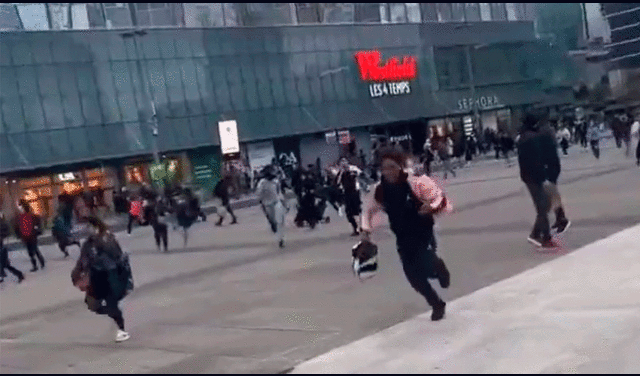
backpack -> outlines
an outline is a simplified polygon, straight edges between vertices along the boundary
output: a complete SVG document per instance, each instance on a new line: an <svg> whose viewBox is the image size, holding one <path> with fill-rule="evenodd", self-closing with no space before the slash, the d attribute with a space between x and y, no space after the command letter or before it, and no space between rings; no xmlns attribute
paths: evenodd
<svg viewBox="0 0 640 376"><path fill-rule="evenodd" d="M361 241L352 247L352 267L354 274L358 277L360 281L373 277L377 273L378 265L377 255L378 253L378 246L371 242L367 241Z"/></svg>
<svg viewBox="0 0 640 376"><path fill-rule="evenodd" d="M24 239L31 238L35 236L40 235L41 233L39 226L37 217L29 213L27 213L19 217L19 228L20 236Z"/></svg>

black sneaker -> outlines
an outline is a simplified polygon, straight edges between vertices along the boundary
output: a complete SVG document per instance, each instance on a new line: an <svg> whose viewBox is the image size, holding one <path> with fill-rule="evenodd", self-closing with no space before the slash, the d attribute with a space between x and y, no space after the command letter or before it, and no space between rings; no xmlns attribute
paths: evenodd
<svg viewBox="0 0 640 376"><path fill-rule="evenodd" d="M436 305L436 306L432 307L432 311L431 320L434 321L438 321L444 318L445 312L446 303L444 302L440 302L442 303Z"/></svg>
<svg viewBox="0 0 640 376"><path fill-rule="evenodd" d="M561 234L567 231L568 228L570 227L571 223L569 220L565 219L565 220L558 223L553 227L557 230L557 234Z"/></svg>
<svg viewBox="0 0 640 376"><path fill-rule="evenodd" d="M284 248L284 240L280 240L279 243L279 248Z"/></svg>
<svg viewBox="0 0 640 376"><path fill-rule="evenodd" d="M24 275L20 275L18 278L18 282L16 283L20 284L25 278Z"/></svg>
<svg viewBox="0 0 640 376"><path fill-rule="evenodd" d="M30 269L30 272L34 272L38 271L38 267L32 267L34 268Z"/></svg>

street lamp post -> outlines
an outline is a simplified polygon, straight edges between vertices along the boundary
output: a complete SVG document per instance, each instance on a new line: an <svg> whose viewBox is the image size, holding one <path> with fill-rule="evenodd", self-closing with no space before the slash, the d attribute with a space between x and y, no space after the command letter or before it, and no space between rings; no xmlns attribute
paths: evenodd
<svg viewBox="0 0 640 376"><path fill-rule="evenodd" d="M471 55L471 46L467 45L465 50L466 54L467 66L469 76L470 84L470 89L472 100L472 107L473 107L476 126L479 132L483 132L479 110L478 106L476 103L476 94L475 81L472 64Z"/></svg>
<svg viewBox="0 0 640 376"><path fill-rule="evenodd" d="M120 35L125 39L128 38L132 38L134 43L134 48L136 52L136 65L139 78L143 86L147 100L151 107L151 114L150 118L145 124L150 127L152 131L152 149L154 161L157 166L160 162L158 144L157 140L159 131L158 121L155 102L150 93L148 77L146 70L140 60L140 55L137 40L137 36L143 36L147 34L145 30L134 30L136 31L127 32Z"/></svg>

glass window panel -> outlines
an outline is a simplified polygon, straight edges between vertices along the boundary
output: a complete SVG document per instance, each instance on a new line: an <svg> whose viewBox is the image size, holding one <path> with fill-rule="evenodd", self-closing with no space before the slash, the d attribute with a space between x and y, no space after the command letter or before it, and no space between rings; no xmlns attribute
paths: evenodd
<svg viewBox="0 0 640 376"><path fill-rule="evenodd" d="M236 64L231 64L231 61L228 61L227 73L227 77L229 81L229 83L234 84L238 84L239 86L242 82L241 78L240 69Z"/></svg>
<svg viewBox="0 0 640 376"><path fill-rule="evenodd" d="M161 54L162 58L168 59L176 57L176 50L173 38L166 33L158 34L158 39L159 47Z"/></svg>
<svg viewBox="0 0 640 376"><path fill-rule="evenodd" d="M492 20L495 21L503 21L507 20L506 10L505 7L505 3L490 3L491 5L491 10Z"/></svg>
<svg viewBox="0 0 640 376"><path fill-rule="evenodd" d="M42 64L48 64L53 62L52 49L50 45L51 41L47 38L38 38L32 41L32 47L34 52L33 57L35 59L35 63Z"/></svg>
<svg viewBox="0 0 640 376"><path fill-rule="evenodd" d="M257 84L257 88L260 98L260 102L263 108L274 108L274 98L273 98L271 85L269 81L264 81L258 80Z"/></svg>
<svg viewBox="0 0 640 376"><path fill-rule="evenodd" d="M98 97L94 95L90 95L82 94L80 98L84 118L86 119L87 125L94 125L103 123L100 105Z"/></svg>
<svg viewBox="0 0 640 376"><path fill-rule="evenodd" d="M465 15L466 21L471 22L476 22L481 20L479 3L465 3Z"/></svg>
<svg viewBox="0 0 640 376"><path fill-rule="evenodd" d="M70 29L70 16L69 18L70 10L70 3L49 3L49 11L51 15L51 22L54 30L61 30Z"/></svg>
<svg viewBox="0 0 640 376"><path fill-rule="evenodd" d="M20 99L16 96L17 97L7 97L3 98L2 102L2 109L4 121L8 127L8 133L20 132L24 131L24 121L22 113L22 104Z"/></svg>
<svg viewBox="0 0 640 376"><path fill-rule="evenodd" d="M371 22L381 22L380 3L355 3L354 14L354 18L355 22L364 22L362 23Z"/></svg>
<svg viewBox="0 0 640 376"><path fill-rule="evenodd" d="M16 45L14 45L11 51L12 52L13 62L16 65L28 65L33 64L33 59L32 48L30 44L24 43L19 43Z"/></svg>
<svg viewBox="0 0 640 376"><path fill-rule="evenodd" d="M87 134L89 129L83 127L81 128L68 128L66 131L68 135L68 139L71 140L73 148L73 153L76 158L84 158L91 157L95 155L102 155L102 149L94 149L93 145L87 140ZM97 140L102 140L103 143L109 141L102 138L97 138Z"/></svg>
<svg viewBox="0 0 640 376"><path fill-rule="evenodd" d="M128 59L126 45L129 44L134 44L129 41L125 42L124 38L117 34L115 35L111 35L108 41L108 46L111 60L120 60L120 61Z"/></svg>
<svg viewBox="0 0 640 376"><path fill-rule="evenodd" d="M74 64L73 69L68 69L62 68L56 69L57 76L59 79L59 83L61 94L62 96L66 96L77 95L78 93L77 79L76 76L78 70L78 66Z"/></svg>
<svg viewBox="0 0 640 376"><path fill-rule="evenodd" d="M45 129L45 121L41 103L40 98L36 95L31 94L29 95L24 95L22 96L24 111L25 121L27 130L40 130Z"/></svg>
<svg viewBox="0 0 640 376"><path fill-rule="evenodd" d="M224 21L225 26L236 26L241 25L240 19L239 17L239 13L237 9L237 3L223 3Z"/></svg>
<svg viewBox="0 0 640 376"><path fill-rule="evenodd" d="M481 20L484 21L490 21L492 20L490 3L479 3L481 14Z"/></svg>
<svg viewBox="0 0 640 376"><path fill-rule="evenodd" d="M507 18L510 21L515 21L519 20L517 15L516 8L516 4L514 3L505 3Z"/></svg>
<svg viewBox="0 0 640 376"><path fill-rule="evenodd" d="M51 149L50 140L48 132L34 132L27 134L26 139L28 144L27 148L30 152L28 158L29 162L33 164L40 164L51 163L52 160L56 160L59 159L51 155Z"/></svg>
<svg viewBox="0 0 640 376"><path fill-rule="evenodd" d="M219 111L231 111L232 109L231 105L230 92L227 84L215 85L215 94L218 101Z"/></svg>
<svg viewBox="0 0 640 376"><path fill-rule="evenodd" d="M176 56L182 58L190 58L194 55L191 48L190 41L188 38L179 38L176 42Z"/></svg>
<svg viewBox="0 0 640 376"><path fill-rule="evenodd" d="M196 76L196 70L194 62L191 60L185 60L181 66L183 83L185 90L185 96L188 101L199 101L200 95L197 81Z"/></svg>
<svg viewBox="0 0 640 376"><path fill-rule="evenodd" d="M436 3L420 3L422 20L424 22L434 22L438 21L438 12Z"/></svg>
<svg viewBox="0 0 640 376"><path fill-rule="evenodd" d="M310 89L314 103L318 104L323 102L322 93L322 85L318 76L317 76L309 78Z"/></svg>
<svg viewBox="0 0 640 376"><path fill-rule="evenodd" d="M19 15L22 21L25 30L49 30L48 19L45 4L43 3L33 3L29 4L18 4L17 6Z"/></svg>
<svg viewBox="0 0 640 376"><path fill-rule="evenodd" d="M282 74L281 69L282 65L281 64L282 58L278 55L269 55L268 60L269 77L273 80L278 80L282 78Z"/></svg>
<svg viewBox="0 0 640 376"><path fill-rule="evenodd" d="M304 77L306 78L301 78L296 80L296 87L299 99L301 105L311 105L313 102L308 78Z"/></svg>
<svg viewBox="0 0 640 376"><path fill-rule="evenodd" d="M136 101L133 93L129 92L118 92L118 103L122 112L123 117L123 121L128 122L138 121L138 110L136 105Z"/></svg>
<svg viewBox="0 0 640 376"><path fill-rule="evenodd" d="M272 80L272 92L273 94L275 107L283 107L287 105L287 101L283 85L283 83L282 79L280 79L274 80L276 79Z"/></svg>
<svg viewBox="0 0 640 376"><path fill-rule="evenodd" d="M356 87L356 83L353 75L347 74L346 70L339 73L339 79L341 79L345 86L347 95L347 99L356 100L358 97L358 88Z"/></svg>
<svg viewBox="0 0 640 376"><path fill-rule="evenodd" d="M342 23L353 23L355 18L354 17L354 9L355 3L324 3L323 18L323 23L335 24Z"/></svg>
<svg viewBox="0 0 640 376"><path fill-rule="evenodd" d="M390 14L391 18L390 19L392 23L403 23L407 22L407 15L406 8L404 3L389 3L390 10Z"/></svg>
<svg viewBox="0 0 640 376"><path fill-rule="evenodd" d="M451 4L449 3L436 3L436 5L438 16L438 20L441 22L450 22L452 19L452 13Z"/></svg>
<svg viewBox="0 0 640 376"><path fill-rule="evenodd" d="M7 30L15 30L20 29L20 22L18 13L16 8L13 4L5 3L0 5L0 29Z"/></svg>
<svg viewBox="0 0 640 376"><path fill-rule="evenodd" d="M321 78L322 90L323 97L325 101L334 101L337 99L334 87L332 80L331 75L326 75Z"/></svg>
<svg viewBox="0 0 640 376"><path fill-rule="evenodd" d="M164 66L163 61L153 60L143 62L143 64L146 64L146 70L149 77L148 83L150 87L150 91L154 96L155 99L160 103L167 103L166 90L166 83L164 71Z"/></svg>
<svg viewBox="0 0 640 376"><path fill-rule="evenodd" d="M420 3L405 3L406 7L407 14L407 18L408 22L415 23L419 23L421 22L421 18Z"/></svg>
<svg viewBox="0 0 640 376"><path fill-rule="evenodd" d="M118 7L114 8L110 7L105 9L105 13L107 21L107 27L110 28L111 27L116 28L129 27L133 26L131 18L131 14L127 3L123 3L125 7Z"/></svg>
<svg viewBox="0 0 640 376"><path fill-rule="evenodd" d="M452 11L452 21L458 22L462 22L465 21L465 3L451 3Z"/></svg>
<svg viewBox="0 0 640 376"><path fill-rule="evenodd" d="M286 95L288 104L292 106L296 106L299 105L299 100L296 86L295 79L291 78L284 80L284 84L285 94Z"/></svg>
<svg viewBox="0 0 640 376"><path fill-rule="evenodd" d="M166 84L169 89L181 88L182 84L180 80L181 74L180 67L178 61L174 60L167 60L164 62L165 68Z"/></svg>
<svg viewBox="0 0 640 376"><path fill-rule="evenodd" d="M295 3L297 18L299 24L314 24L320 22L320 3Z"/></svg>
<svg viewBox="0 0 640 376"><path fill-rule="evenodd" d="M58 80L57 76L58 70L54 66L50 65L45 65L37 67L40 93L43 95L59 95Z"/></svg>
<svg viewBox="0 0 640 376"><path fill-rule="evenodd" d="M19 89L21 95L30 95L34 96L38 94L37 84L36 79L37 75L33 66L25 66L21 67L16 67Z"/></svg>
<svg viewBox="0 0 640 376"><path fill-rule="evenodd" d="M43 105L43 109L45 114L47 128L52 129L56 129L63 128L66 126L62 109L62 99L58 96L50 95L42 98Z"/></svg>
<svg viewBox="0 0 640 376"><path fill-rule="evenodd" d="M112 67L113 79L115 83L115 86L119 94L123 92L133 93L133 89L131 81L132 80L132 76L129 70L128 63L126 62L113 62Z"/></svg>
<svg viewBox="0 0 640 376"><path fill-rule="evenodd" d="M135 4L137 10L148 10L149 8L149 3L134 3L134 6Z"/></svg>
<svg viewBox="0 0 640 376"><path fill-rule="evenodd" d="M105 21L104 15L101 7L99 3L86 3L87 14L90 28L102 28L106 26Z"/></svg>
<svg viewBox="0 0 640 376"><path fill-rule="evenodd" d="M230 85L231 98L234 109L239 111L243 111L247 109L246 102L244 95L244 91L242 87L239 83L234 83Z"/></svg>
<svg viewBox="0 0 640 376"><path fill-rule="evenodd" d="M155 35L147 35L144 37L138 39L139 46L142 56L146 59L157 59L161 57L161 56L157 39Z"/></svg>
<svg viewBox="0 0 640 376"><path fill-rule="evenodd" d="M246 97L247 108L250 110L256 110L260 108L260 104L258 96L258 91L256 85L256 80L249 80L245 81L244 88L245 93Z"/></svg>

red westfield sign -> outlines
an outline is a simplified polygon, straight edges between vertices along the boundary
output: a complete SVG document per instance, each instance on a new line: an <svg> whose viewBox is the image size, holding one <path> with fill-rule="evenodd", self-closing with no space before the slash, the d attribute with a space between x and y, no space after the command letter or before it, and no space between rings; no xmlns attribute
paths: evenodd
<svg viewBox="0 0 640 376"><path fill-rule="evenodd" d="M360 51L355 54L356 62L360 72L360 76L363 81L380 82L389 82L413 80L417 77L417 63L415 58L410 56L404 57L401 64L397 57L392 57L383 65L381 65L381 53L378 51Z"/></svg>

